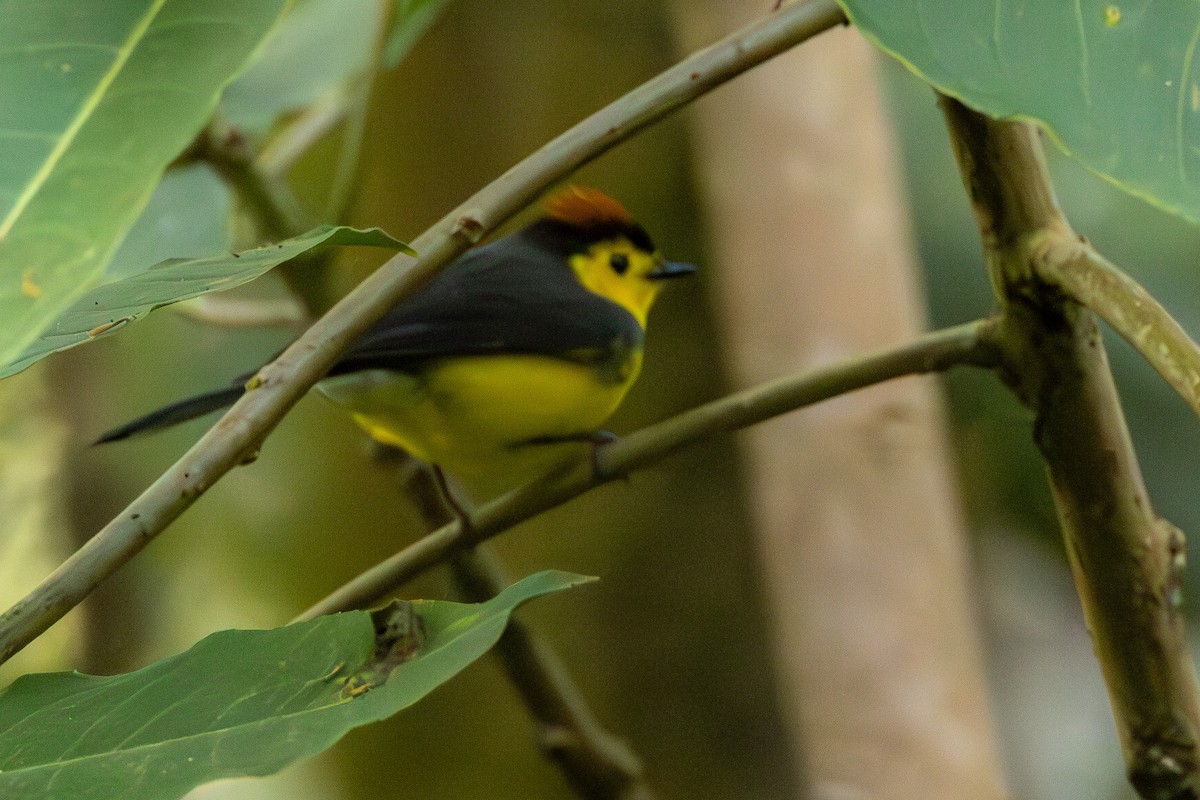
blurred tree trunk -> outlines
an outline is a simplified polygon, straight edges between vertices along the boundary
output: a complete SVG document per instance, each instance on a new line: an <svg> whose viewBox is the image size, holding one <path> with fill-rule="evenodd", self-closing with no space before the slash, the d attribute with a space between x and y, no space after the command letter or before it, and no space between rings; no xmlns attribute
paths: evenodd
<svg viewBox="0 0 1200 800"><path fill-rule="evenodd" d="M67 449L66 430L53 410L45 366L40 365L0 382L0 610L7 609L33 588L68 555L71 547L63 475ZM78 654L81 629L81 614L75 611L0 669L0 689L22 673L65 669Z"/></svg>
<svg viewBox="0 0 1200 800"><path fill-rule="evenodd" d="M816 798L994 798L1005 794L991 727L964 542L963 524L951 478L938 393L932 382L909 378L833 401L764 425L747 437L747 464L768 597L772 602L783 714L792 727L801 776ZM902 341L922 328L924 315L898 172L874 76L872 50L850 29L835 30L733 83L695 107L699 172L707 194L719 268L712 271L734 378L747 384ZM687 39L697 45L745 22L749 10L765 13L765 4L723 0L693 0L681 4Z"/></svg>

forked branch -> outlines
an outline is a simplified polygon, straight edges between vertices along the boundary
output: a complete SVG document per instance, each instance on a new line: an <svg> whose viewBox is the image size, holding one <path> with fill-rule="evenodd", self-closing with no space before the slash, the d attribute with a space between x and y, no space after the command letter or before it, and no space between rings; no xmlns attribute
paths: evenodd
<svg viewBox="0 0 1200 800"><path fill-rule="evenodd" d="M1048 250L1039 270L1044 279L1097 314L1143 356L1146 360L1190 406L1200 416L1200 349L1179 324L1145 288L1102 256L1085 240L1062 243L1054 252Z"/></svg>
<svg viewBox="0 0 1200 800"><path fill-rule="evenodd" d="M1045 166L1037 130L1029 123L992 120L945 96L942 107L981 232L990 274L1003 310L1000 335L1006 382L1036 414L1035 439L1045 459L1077 589L1111 700L1131 782L1144 798L1200 798L1200 695L1179 604L1184 541L1182 533L1154 514L1141 476L1095 319L1080 300L1098 303L1103 298L1078 271L1081 242L1059 210Z"/></svg>

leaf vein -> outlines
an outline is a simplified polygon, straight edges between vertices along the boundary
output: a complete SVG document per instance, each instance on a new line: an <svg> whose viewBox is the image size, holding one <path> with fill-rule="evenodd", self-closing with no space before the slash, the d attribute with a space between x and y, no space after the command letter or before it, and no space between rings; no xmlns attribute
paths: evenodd
<svg viewBox="0 0 1200 800"><path fill-rule="evenodd" d="M49 178L51 174L103 98L106 92L120 74L140 41L146 37L146 33L168 0L153 0L152 4L138 24L134 26L126 40L116 51L117 55L112 64L81 106L73 119L60 136L54 148L16 200L6 217L0 221L0 240L5 239L26 208Z"/></svg>
<svg viewBox="0 0 1200 800"><path fill-rule="evenodd" d="M1085 104L1090 107L1092 102L1090 82L1089 47L1085 30L1083 13L1080 0L1074 0L1073 6L1080 47L1080 82Z"/></svg>

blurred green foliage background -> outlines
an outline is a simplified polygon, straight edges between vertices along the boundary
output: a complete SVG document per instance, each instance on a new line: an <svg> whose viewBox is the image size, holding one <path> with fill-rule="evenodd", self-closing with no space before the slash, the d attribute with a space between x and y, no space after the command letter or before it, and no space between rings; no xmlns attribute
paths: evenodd
<svg viewBox="0 0 1200 800"><path fill-rule="evenodd" d="M664 797L783 798L795 796L782 725L775 714L767 610L763 607L734 440L707 443L522 526L496 542L515 575L551 567L598 575L601 582L523 611L559 649L604 722L634 745ZM547 3L456 0L401 67L383 76L375 89L356 192L346 222L410 238L492 178L574 122L666 67L680 55L672 17L689 6L640 0ZM340 583L421 535L421 522L360 434L341 413L315 397L304 400L267 442L259 459L221 481L155 545L110 581L88 607L86 671L125 671L185 647L214 628L280 625ZM72 525L82 539L98 529L198 437L204 422L104 449L87 448L95 434L136 414L254 368L294 335L289 331L235 331L208 326L162 311L126 332L39 364L71 429ZM315 764L299 767L282 797L568 798L566 786L529 740L530 724L495 662L488 659L388 723L354 733ZM1049 585L1045 600L1077 628L1047 489L1029 434L1030 416L989 376L954 374L948 381L960 478L973 530L981 539L1029 542ZM975 230L931 92L894 63L880 66L902 147L933 326L966 321L993 307ZM1151 289L1191 332L1200 330L1196 228L1157 212L1059 157L1052 159L1062 203L1078 230ZM686 110L600 159L576 176L624 200L670 256L713 270L692 172ZM611 427L620 434L725 392L719 332L701 278L673 286L656 307L643 378ZM1182 402L1121 342L1110 350L1148 482L1162 514L1187 532L1200 529L1194 485L1200 426ZM1090 791L1124 793L1101 695L1096 749L1085 754ZM300 194L315 199L334 147L319 148L298 170ZM377 262L374 255L351 252L339 260L330 284L345 287ZM1017 703L1037 703L999 676L997 704L1011 732ZM442 597L451 589L437 572L409 587L413 596ZM1035 797L1045 781L1017 775L1013 787ZM980 573L1003 563L981 544ZM997 606L985 599L985 617L992 620Z"/></svg>

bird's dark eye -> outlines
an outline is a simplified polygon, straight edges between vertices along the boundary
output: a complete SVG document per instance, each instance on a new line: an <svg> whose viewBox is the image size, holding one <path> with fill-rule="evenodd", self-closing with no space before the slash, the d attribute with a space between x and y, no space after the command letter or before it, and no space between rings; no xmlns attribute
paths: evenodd
<svg viewBox="0 0 1200 800"><path fill-rule="evenodd" d="M615 253L610 258L610 265L614 272L619 275L624 275L629 267L629 261L628 256L622 253Z"/></svg>

